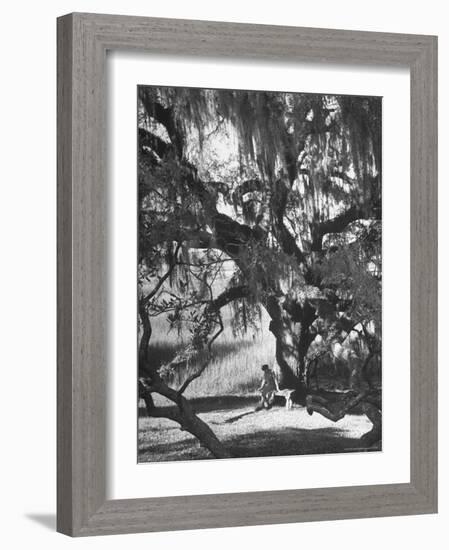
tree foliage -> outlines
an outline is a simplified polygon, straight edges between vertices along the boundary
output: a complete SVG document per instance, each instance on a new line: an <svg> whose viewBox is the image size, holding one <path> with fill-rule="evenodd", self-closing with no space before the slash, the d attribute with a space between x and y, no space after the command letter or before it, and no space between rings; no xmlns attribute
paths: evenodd
<svg viewBox="0 0 449 550"><path fill-rule="evenodd" d="M308 364L316 358L317 340L321 349L330 350L335 341L345 341L352 332L356 351L362 362L380 350L381 340L381 98L269 92L139 87L139 286L142 329L140 367L142 372L153 372L146 353L151 335L151 318L165 313L172 330L188 330L190 337L184 356L173 362L182 365L190 356L209 350L224 328L220 309L229 304L234 308L233 327L237 333L258 322L263 307L271 318L270 329L276 339L276 356L284 385L297 388L297 398L305 400Z"/></svg>

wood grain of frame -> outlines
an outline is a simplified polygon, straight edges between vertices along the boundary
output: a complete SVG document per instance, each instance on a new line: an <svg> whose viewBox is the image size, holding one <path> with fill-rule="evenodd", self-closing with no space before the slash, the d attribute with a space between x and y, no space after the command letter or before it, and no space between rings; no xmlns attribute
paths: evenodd
<svg viewBox="0 0 449 550"><path fill-rule="evenodd" d="M220 527L428 513L437 512L437 38L432 36L380 33L75 13L58 18L58 443L57 530L73 536ZM118 500L106 500L106 378L108 362L106 339L107 313L107 247L108 239L106 161L106 51L127 49L150 53L278 60L409 66L411 77L411 410L411 483L347 487Z"/></svg>

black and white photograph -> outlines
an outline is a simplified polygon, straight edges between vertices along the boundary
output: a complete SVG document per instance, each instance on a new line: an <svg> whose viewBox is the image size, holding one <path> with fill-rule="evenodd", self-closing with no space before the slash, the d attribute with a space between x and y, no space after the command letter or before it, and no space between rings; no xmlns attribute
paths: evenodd
<svg viewBox="0 0 449 550"><path fill-rule="evenodd" d="M139 463L152 462L382 451L382 97L289 92L212 89L139 85L137 89L138 203L137 301L138 305L138 407L137 450Z"/></svg>
<svg viewBox="0 0 449 550"><path fill-rule="evenodd" d="M445 3L435 0L407 5L381 0L370 6L355 0L322 0L317 6L287 0L250 2L78 0L39 3L28 1L4 3L1 41L3 85L0 89L2 132L2 346L2 545L5 549L96 550L148 547L152 550L270 550L295 546L300 550L380 550L399 540L405 550L439 550L447 539L449 518L448 435L449 411L443 395L449 384L444 335L449 329L449 263L445 235L449 233L449 186L445 182L444 157L448 148L449 36ZM25 106L33 106L25 122Z"/></svg>

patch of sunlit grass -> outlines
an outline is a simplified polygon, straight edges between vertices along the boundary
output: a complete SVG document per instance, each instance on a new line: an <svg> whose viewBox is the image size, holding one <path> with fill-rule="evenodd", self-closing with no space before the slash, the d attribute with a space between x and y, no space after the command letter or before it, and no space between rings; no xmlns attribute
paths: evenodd
<svg viewBox="0 0 449 550"><path fill-rule="evenodd" d="M234 335L228 319L225 319L225 330L215 342L212 349L213 356L209 364L201 376L192 382L186 392L186 398L220 395L243 395L255 392L260 384L261 380L261 364L267 364L276 369L275 360L275 342L274 338L267 328L268 322L262 318L262 328L258 331L252 331L242 335ZM168 324L162 316L153 321L153 334L150 347L150 358L155 365L159 366L170 361L186 344L186 335L167 330ZM171 386L180 387L185 379L198 369L198 365L194 362L190 362L188 366L184 367L173 373L168 381Z"/></svg>
<svg viewBox="0 0 449 550"><path fill-rule="evenodd" d="M219 403L214 407L212 397L209 412L199 413L200 418L208 424L217 436L232 452L237 457L318 454L361 451L365 450L359 437L371 429L371 424L365 415L347 415L339 421L335 423L318 414L309 416L304 408L295 406L290 411L281 406L255 413L253 406L249 406L221 409ZM178 425L168 420L143 417L139 417L139 462L166 461L213 458L207 450L188 432L180 430ZM242 418L234 422L228 422L241 414Z"/></svg>

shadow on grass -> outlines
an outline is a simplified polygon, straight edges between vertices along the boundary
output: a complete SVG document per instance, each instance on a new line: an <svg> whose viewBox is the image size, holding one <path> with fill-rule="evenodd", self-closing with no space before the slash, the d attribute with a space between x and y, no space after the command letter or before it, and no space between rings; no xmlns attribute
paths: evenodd
<svg viewBox="0 0 449 550"><path fill-rule="evenodd" d="M196 459L207 459L214 458L207 449L203 448L195 438L186 432L185 439L183 436L175 441L163 442L159 441L152 443L140 446L138 452L138 462L142 463L149 462L182 461Z"/></svg>
<svg viewBox="0 0 449 550"><path fill-rule="evenodd" d="M231 452L235 458L263 457L320 454L327 454L357 452L368 452L378 450L364 446L360 439L345 436L345 431L335 427L308 429L288 427L290 428L281 428L275 432L271 430L259 430L252 433L241 434L223 438L223 442ZM160 441L141 446L139 450L139 462L156 461L176 461L214 458L207 450L201 446L194 437L187 434L183 438L175 441L165 442Z"/></svg>
<svg viewBox="0 0 449 550"><path fill-rule="evenodd" d="M210 396L194 398L190 398L189 401L196 413L205 413L244 408L245 407L256 407L261 398L256 394L248 395L232 395ZM285 397L276 394L274 402L273 409L285 407ZM147 417L148 415L145 406L139 404L138 417ZM351 409L351 415L360 416L364 414L360 406ZM161 406L161 409L170 410L174 410L175 406Z"/></svg>
<svg viewBox="0 0 449 550"><path fill-rule="evenodd" d="M310 454L327 454L370 450L363 446L359 438L352 438L345 436L345 432L336 427L310 429L292 428L280 428L274 435L272 431L262 430L249 434L232 438L226 443L233 455L239 457L282 456Z"/></svg>
<svg viewBox="0 0 449 550"><path fill-rule="evenodd" d="M259 400L258 395L248 395L244 396L234 395L225 395L221 396L214 396L194 398L189 399L189 401L196 413L203 413L226 410L236 409L248 406L256 406ZM144 417L148 416L144 406L139 406L139 417ZM175 407L169 406L167 407L160 407L169 411Z"/></svg>

